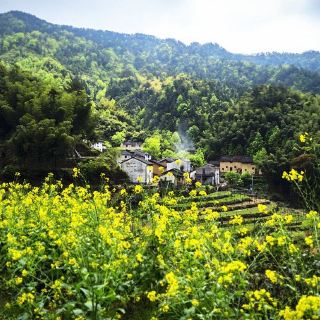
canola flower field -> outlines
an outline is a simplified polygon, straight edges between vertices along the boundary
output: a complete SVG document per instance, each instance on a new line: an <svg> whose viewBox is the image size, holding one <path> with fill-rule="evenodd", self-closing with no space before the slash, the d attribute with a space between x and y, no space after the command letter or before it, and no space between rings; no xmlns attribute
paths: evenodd
<svg viewBox="0 0 320 320"><path fill-rule="evenodd" d="M0 319L62 319L179 319L183 320L200 319L320 319L320 250L319 240L320 218L318 213L314 211L303 214L275 210L274 204L262 203L233 210L228 205L248 202L248 198L237 194L232 198L229 192L206 194L200 184L185 197L176 197L172 191L161 197L156 191L146 190L139 184L129 190L111 190L106 183L100 191L93 191L89 186L83 187L71 184L65 189L60 182L52 182L50 176L40 188L24 183L5 183L0 186Z"/></svg>

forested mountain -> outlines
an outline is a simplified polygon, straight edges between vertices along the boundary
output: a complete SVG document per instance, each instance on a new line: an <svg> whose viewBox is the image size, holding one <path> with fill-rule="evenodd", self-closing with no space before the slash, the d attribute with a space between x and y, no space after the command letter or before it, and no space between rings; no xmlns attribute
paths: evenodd
<svg viewBox="0 0 320 320"><path fill-rule="evenodd" d="M0 98L1 142L15 145L12 141L20 141L25 151L41 136L45 143L47 137L65 137L49 147L51 155L70 148L63 148L64 143L86 139L102 139L112 146L117 146L125 138L142 140L153 135L167 137L178 131L206 153L207 159L216 159L223 155L245 154L254 156L261 167L273 177L278 177L281 170L289 166L290 159L295 156L294 145L299 134L306 131L315 135L319 133L320 52L311 51L300 54L282 53L267 53L255 55L243 55L231 53L216 44L187 44L171 39L162 40L155 37L141 34L132 35L55 25L25 13L13 11L0 15L0 51L1 69ZM44 126L51 129L41 131L42 136L35 132ZM30 139L20 132L30 132ZM49 156L39 151L39 158Z"/></svg>
<svg viewBox="0 0 320 320"><path fill-rule="evenodd" d="M162 78L169 76L175 76L181 73L185 73L195 78L219 80L236 89L238 93L242 93L253 85L267 83L275 83L293 87L303 91L320 92L320 75L311 71L320 70L320 54L316 52L311 52L300 55L288 54L268 54L252 56L239 55L230 53L216 44L209 44L201 45L195 42L188 46L173 39L161 40L154 37L140 34L130 35L106 31L100 31L53 25L28 14L13 11L0 16L1 58L12 63L17 59L27 63L23 58L50 56L74 74L85 75L93 80L99 79L106 80L112 77L125 77L139 73L144 76ZM304 66L305 70L299 68Z"/></svg>

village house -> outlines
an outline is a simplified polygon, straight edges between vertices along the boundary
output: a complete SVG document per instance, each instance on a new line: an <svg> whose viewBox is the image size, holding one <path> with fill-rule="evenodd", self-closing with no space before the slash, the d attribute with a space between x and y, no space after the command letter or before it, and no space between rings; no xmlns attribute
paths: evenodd
<svg viewBox="0 0 320 320"><path fill-rule="evenodd" d="M175 187L180 186L184 184L184 178L183 174L180 170L176 168L172 168L172 169L167 170L161 175L160 180L161 181L167 182L173 184Z"/></svg>
<svg viewBox="0 0 320 320"><path fill-rule="evenodd" d="M166 168L163 164L162 165L159 161L150 159L149 161L152 163L153 169L153 176L158 176L159 178L162 174L166 169Z"/></svg>
<svg viewBox="0 0 320 320"><path fill-rule="evenodd" d="M132 151L126 150L122 150L119 157L118 156L117 163L119 164L125 160L126 160L133 157L143 158L148 161L151 160L151 156L147 153L141 152L143 151L136 150Z"/></svg>
<svg viewBox="0 0 320 320"><path fill-rule="evenodd" d="M190 172L191 170L191 161L187 159L178 159L168 158L164 158L159 161L161 164L165 166L167 170L176 169L180 170L184 172Z"/></svg>
<svg viewBox="0 0 320 320"><path fill-rule="evenodd" d="M132 150L130 151L137 150L141 150L142 146L143 143L141 142L130 141L126 141L122 143L120 147L123 150Z"/></svg>
<svg viewBox="0 0 320 320"><path fill-rule="evenodd" d="M97 142L91 145L92 148L101 152L105 151L107 148L104 146L103 142Z"/></svg>
<svg viewBox="0 0 320 320"><path fill-rule="evenodd" d="M136 157L132 157L125 160L120 163L121 169L126 172L129 178L132 183L141 183L148 184L152 183L153 175L153 164L147 160L143 158Z"/></svg>
<svg viewBox="0 0 320 320"><path fill-rule="evenodd" d="M150 154L143 152L139 150L136 150L132 151L132 152L135 157L140 157L145 159L146 160L151 160L151 158L152 158Z"/></svg>
<svg viewBox="0 0 320 320"><path fill-rule="evenodd" d="M220 158L220 171L221 173L232 172L236 172L241 174L244 173L248 173L252 175L258 175L262 174L261 170L257 170L259 169L253 164L253 160L251 157L247 156L225 156Z"/></svg>
<svg viewBox="0 0 320 320"><path fill-rule="evenodd" d="M201 167L196 168L195 173L195 179L205 185L219 185L220 183L220 170L219 166L212 164L208 163Z"/></svg>
<svg viewBox="0 0 320 320"><path fill-rule="evenodd" d="M132 158L133 155L132 152L126 150L122 150L118 158L117 157L117 162L119 165L124 161L129 159Z"/></svg>

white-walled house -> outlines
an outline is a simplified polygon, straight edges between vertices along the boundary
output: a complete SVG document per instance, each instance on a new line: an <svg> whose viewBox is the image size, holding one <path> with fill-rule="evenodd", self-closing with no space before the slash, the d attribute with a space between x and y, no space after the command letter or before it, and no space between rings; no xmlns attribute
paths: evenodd
<svg viewBox="0 0 320 320"><path fill-rule="evenodd" d="M189 177L193 180L197 179L196 178L196 170L192 170L194 171L190 172Z"/></svg>
<svg viewBox="0 0 320 320"><path fill-rule="evenodd" d="M147 160L144 159L144 158L132 157L128 159L123 161L120 165L123 171L125 171L128 175L131 182L136 183L140 182L145 184L149 184L152 182L153 176L153 167L152 163Z"/></svg>
<svg viewBox="0 0 320 320"><path fill-rule="evenodd" d="M92 148L101 152L102 152L107 149L104 145L103 142L97 142L91 145Z"/></svg>
<svg viewBox="0 0 320 320"><path fill-rule="evenodd" d="M151 156L147 153L145 153L141 151L135 150L136 151L122 150L119 157L118 156L117 163L120 164L124 161L133 157L140 158L142 158L148 161L151 160Z"/></svg>
<svg viewBox="0 0 320 320"><path fill-rule="evenodd" d="M134 150L133 152L132 150L133 156L137 157L144 158L144 159L149 161L152 158L150 154L144 152L139 150Z"/></svg>
<svg viewBox="0 0 320 320"><path fill-rule="evenodd" d="M191 170L191 161L187 159L177 159L169 158L165 158L159 161L159 162L165 165L167 170L177 169L182 171L183 172L190 172Z"/></svg>
<svg viewBox="0 0 320 320"><path fill-rule="evenodd" d="M131 150L129 151L137 150L141 150L142 144L142 142L132 141L126 141L122 143L120 147L123 150Z"/></svg>
<svg viewBox="0 0 320 320"><path fill-rule="evenodd" d="M117 162L119 165L124 161L129 159L132 158L133 154L130 151L125 150L121 151L121 152L117 160Z"/></svg>
<svg viewBox="0 0 320 320"><path fill-rule="evenodd" d="M175 186L181 185L184 183L184 179L183 174L179 169L175 168L168 170L163 173L160 178L161 181L168 182L174 185Z"/></svg>
<svg viewBox="0 0 320 320"><path fill-rule="evenodd" d="M206 164L206 165L196 168L195 173L195 179L203 184L219 185L220 183L220 169L219 167L212 164Z"/></svg>
<svg viewBox="0 0 320 320"><path fill-rule="evenodd" d="M181 162L180 169L182 168L182 171L185 172L191 172L191 161L187 159L180 159L182 163Z"/></svg>

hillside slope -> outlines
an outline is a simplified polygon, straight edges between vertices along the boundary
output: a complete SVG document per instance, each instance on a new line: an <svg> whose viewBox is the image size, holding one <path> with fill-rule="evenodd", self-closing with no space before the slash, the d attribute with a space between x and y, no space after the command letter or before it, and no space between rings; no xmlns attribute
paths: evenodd
<svg viewBox="0 0 320 320"><path fill-rule="evenodd" d="M138 74L148 78L163 78L184 73L198 79L218 80L230 87L235 88L240 95L254 85L270 83L293 87L299 90L316 93L320 92L320 75L314 71L320 70L320 52L310 52L302 54L264 54L252 56L233 54L216 44L203 44L193 43L187 46L181 42L171 39L161 40L151 36L141 34L129 35L106 31L101 31L54 25L29 14L15 11L0 15L0 39L1 43L0 58L10 63L22 60L21 65L37 64L37 59L49 56L55 60L55 64L60 65L74 74L80 74L86 81L95 83L99 80L106 81L111 78L116 77L121 78Z"/></svg>

